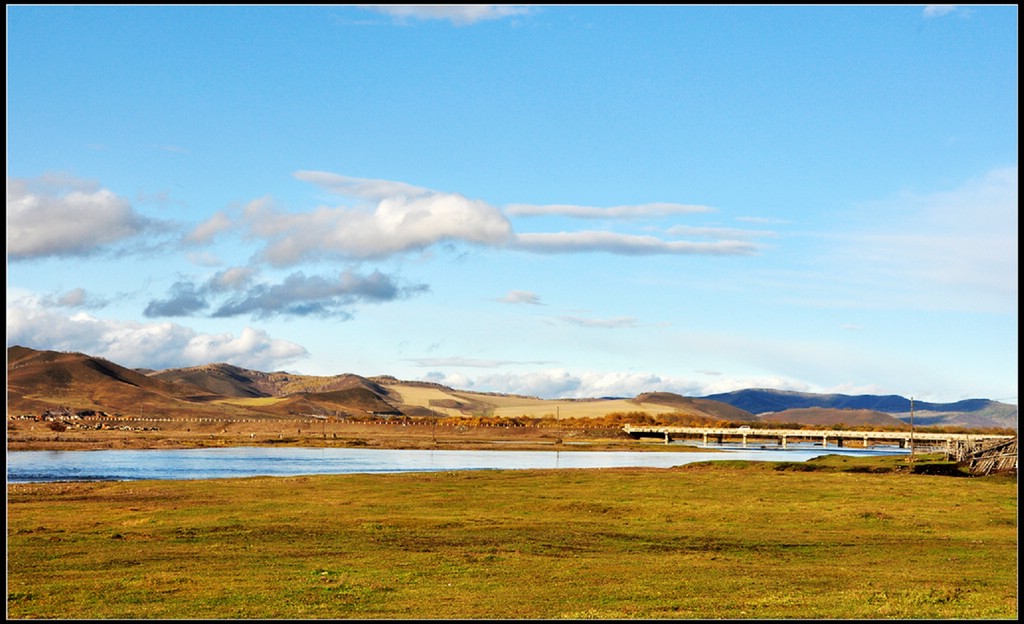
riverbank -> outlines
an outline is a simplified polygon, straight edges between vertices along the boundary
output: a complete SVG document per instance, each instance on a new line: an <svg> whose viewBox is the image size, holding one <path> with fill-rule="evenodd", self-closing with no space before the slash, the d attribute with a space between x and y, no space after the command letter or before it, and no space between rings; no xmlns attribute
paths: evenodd
<svg viewBox="0 0 1024 624"><path fill-rule="evenodd" d="M709 462L667 469L513 470L163 481L8 484L8 618L19 619L861 619L1017 619L1017 496L1015 479L985 477L972 479L890 472L780 470L772 464Z"/></svg>
<svg viewBox="0 0 1024 624"><path fill-rule="evenodd" d="M105 422L101 428L94 425L55 431L46 423L30 420L8 420L7 449L13 451L42 450L101 450L174 449L244 446L277 447L281 446L352 448L482 450L500 449L543 450L652 450L656 451L699 450L698 446L667 445L653 440L635 440L618 429L596 428L507 427L465 424L457 425L439 425L423 422L376 421L370 422L287 420L232 422L190 422L186 421L153 423L136 421Z"/></svg>

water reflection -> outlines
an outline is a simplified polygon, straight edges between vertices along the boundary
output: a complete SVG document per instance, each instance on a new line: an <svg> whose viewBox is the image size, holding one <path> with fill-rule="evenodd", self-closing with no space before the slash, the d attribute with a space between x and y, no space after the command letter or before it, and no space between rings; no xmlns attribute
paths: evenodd
<svg viewBox="0 0 1024 624"><path fill-rule="evenodd" d="M733 445L716 445L724 453L633 451L411 450L341 448L291 448L241 447L205 449L147 450L49 451L8 451L7 456L7 481L14 482L163 479L169 480L267 476L290 476L320 474L379 473L465 470L607 468L618 467L671 467L699 461L730 459L773 461L803 461L826 454L867 455L899 454L906 451L893 448L849 449L809 445L791 445L786 449L766 449Z"/></svg>

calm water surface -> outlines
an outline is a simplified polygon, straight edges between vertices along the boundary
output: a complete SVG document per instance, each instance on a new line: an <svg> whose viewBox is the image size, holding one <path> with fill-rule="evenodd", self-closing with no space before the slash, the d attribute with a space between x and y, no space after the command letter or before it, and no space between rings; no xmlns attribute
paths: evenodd
<svg viewBox="0 0 1024 624"><path fill-rule="evenodd" d="M162 480L202 479L262 476L289 476L323 474L418 472L433 471L517 469L564 469L627 467L671 467L698 461L733 459L772 461L803 461L826 454L865 455L901 454L907 452L890 447L875 447L871 449L848 449L815 445L791 445L787 450L717 446L726 453L633 451L412 450L341 448L281 448L247 447L165 450L25 451L7 451L7 482L36 482L157 479Z"/></svg>

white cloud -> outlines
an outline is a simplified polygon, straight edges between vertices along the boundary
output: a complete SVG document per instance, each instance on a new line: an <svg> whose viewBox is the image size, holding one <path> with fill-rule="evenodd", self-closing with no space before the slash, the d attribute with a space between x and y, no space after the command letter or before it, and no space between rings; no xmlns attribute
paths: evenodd
<svg viewBox="0 0 1024 624"><path fill-rule="evenodd" d="M225 362L242 367L265 371L280 370L287 364L309 356L307 350L298 344L270 337L266 332L247 327L237 336L230 334L201 334L190 328L169 322L148 323L102 319L83 313L67 316L45 306L33 296L22 296L7 300L7 346L20 345L36 349L80 352L105 358L123 366L153 368L157 369L200 365L215 362Z"/></svg>
<svg viewBox="0 0 1024 624"><path fill-rule="evenodd" d="M219 211L207 220L194 228L186 237L186 241L191 243L202 244L208 243L218 234L231 228L232 224L230 219L223 211Z"/></svg>
<svg viewBox="0 0 1024 624"><path fill-rule="evenodd" d="M516 304L521 303L533 305L543 305L538 295L530 291L512 290L503 297L496 300L505 303Z"/></svg>
<svg viewBox="0 0 1024 624"><path fill-rule="evenodd" d="M615 206L606 208L575 205L538 205L514 204L505 207L505 213L514 216L538 216L551 215L590 219L632 219L661 217L682 214L688 214L714 212L714 208L705 206L668 203L647 203L649 204Z"/></svg>
<svg viewBox="0 0 1024 624"><path fill-rule="evenodd" d="M927 5L923 10L924 17L929 18L941 17L950 13L956 10L956 5Z"/></svg>
<svg viewBox="0 0 1024 624"><path fill-rule="evenodd" d="M298 171L294 175L297 179L312 183L333 194L349 198L352 205L321 206L306 212L290 213L277 208L268 197L252 201L243 210L241 222L250 237L266 241L260 257L276 266L287 266L311 259L336 257L359 260L384 258L402 252L423 250L438 243L456 242L542 253L603 252L626 255L682 254L721 255L751 255L760 247L748 241L730 239L707 241L663 240L653 236L640 236L604 230L545 233L515 233L506 215L483 200L472 200L458 193L438 191L395 181L351 177L323 171ZM603 209L574 206L512 208L522 214L533 211L555 210L596 217L628 218L700 211L705 207L661 203ZM192 238L203 241L225 225L215 218L196 229ZM725 235L730 232L706 229L691 231L704 236ZM736 234L749 238L755 233L736 229Z"/></svg>
<svg viewBox="0 0 1024 624"><path fill-rule="evenodd" d="M248 286L256 273L254 269L247 267L233 267L216 273L209 281L210 287L215 290L240 290Z"/></svg>
<svg viewBox="0 0 1024 624"><path fill-rule="evenodd" d="M680 254L687 255L749 255L755 253L758 247L748 242L738 241L699 242L683 241L667 241L651 236L630 235L604 231L582 231L578 232L536 233L517 234L511 246L518 249L540 253L603 252L627 255Z"/></svg>
<svg viewBox="0 0 1024 624"><path fill-rule="evenodd" d="M511 225L500 211L482 201L469 199L459 194L434 191L402 183L346 177L322 172L298 172L295 177L315 183L334 193L368 201L354 207L320 207L308 213L284 213L273 208L267 200L258 200L246 206L243 218L252 235L268 240L262 257L278 266L293 265L305 259L325 255L356 259L379 258L406 251L419 250L443 241L453 241L502 246L511 235Z"/></svg>
<svg viewBox="0 0 1024 624"><path fill-rule="evenodd" d="M756 238L761 237L775 237L776 233L769 231L731 228L709 227L700 227L681 225L676 225L665 230L665 233L672 236L687 236L691 237L696 236L718 239L730 240Z"/></svg>
<svg viewBox="0 0 1024 624"><path fill-rule="evenodd" d="M494 368L512 365L543 365L550 364L550 361L524 361L502 360L467 358L455 356L456 357L434 358L419 358L407 360L416 364L417 366L434 368L443 367L474 368Z"/></svg>
<svg viewBox="0 0 1024 624"><path fill-rule="evenodd" d="M194 315L216 306L210 316L219 318L243 315L264 318L281 315L293 317L309 316L347 320L352 317L349 309L358 303L382 303L426 291L427 285L400 286L393 278L378 271L365 276L348 269L335 276L307 275L300 271L286 276L279 283L257 282L255 270L248 268L236 267L215 274L203 282L184 279L173 284L164 298L151 300L143 312L146 317L177 317ZM228 298L217 302L225 293Z"/></svg>
<svg viewBox="0 0 1024 624"><path fill-rule="evenodd" d="M263 371L281 370L285 364L307 356L306 349L297 344L282 340L271 339L265 331L245 327L237 337L230 333L220 334L198 334L191 337L181 353L185 361L206 363L213 362L225 362L247 368Z"/></svg>
<svg viewBox="0 0 1024 624"><path fill-rule="evenodd" d="M844 272L870 285L873 297L890 292L889 301L901 301L915 306L1007 312L1016 310L1018 295L1018 179L1016 166L993 171L952 190L927 194L903 194L894 198L860 206L857 217L864 225L847 227L838 249Z"/></svg>
<svg viewBox="0 0 1024 624"><path fill-rule="evenodd" d="M637 320L633 317L618 317L607 319L594 319L582 317L570 316L564 316L559 319L567 323L590 328L615 328L619 329L637 327Z"/></svg>
<svg viewBox="0 0 1024 624"><path fill-rule="evenodd" d="M93 309L101 308L108 304L107 300L94 294L88 292L84 289L79 287L70 290L60 295L43 297L43 305L66 308Z"/></svg>
<svg viewBox="0 0 1024 624"><path fill-rule="evenodd" d="M363 5L364 8L387 14L400 20L412 19L427 20L447 20L456 25L467 25L482 21L495 20L529 13L530 9L526 6L506 5Z"/></svg>
<svg viewBox="0 0 1024 624"><path fill-rule="evenodd" d="M205 267L215 267L223 264L223 260L216 254L206 251L194 251L185 253L186 260L194 265Z"/></svg>
<svg viewBox="0 0 1024 624"><path fill-rule="evenodd" d="M352 177L334 173L320 171L300 170L293 175L297 179L314 184L339 195L377 202L398 196L410 198L427 196L437 193L429 189L396 181Z"/></svg>
<svg viewBox="0 0 1024 624"><path fill-rule="evenodd" d="M69 178L56 179L40 177L32 180L22 179L7 179L7 256L12 259L25 259L52 256L83 256L95 253L113 244L139 237L152 223L137 213L126 199L86 181Z"/></svg>
<svg viewBox="0 0 1024 624"><path fill-rule="evenodd" d="M75 288L61 296L56 303L63 307L78 307L84 304L86 297L86 293L84 289L80 288Z"/></svg>
<svg viewBox="0 0 1024 624"><path fill-rule="evenodd" d="M567 398L634 397L645 392L670 392L690 397L697 397L749 388L767 388L809 392L813 390L805 384L780 377L738 378L720 377L709 382L683 377L665 376L650 372L594 371L574 373L564 369L550 369L545 371L496 373L471 377L464 374L435 371L427 375L423 379L446 385L455 389L525 395L548 399Z"/></svg>

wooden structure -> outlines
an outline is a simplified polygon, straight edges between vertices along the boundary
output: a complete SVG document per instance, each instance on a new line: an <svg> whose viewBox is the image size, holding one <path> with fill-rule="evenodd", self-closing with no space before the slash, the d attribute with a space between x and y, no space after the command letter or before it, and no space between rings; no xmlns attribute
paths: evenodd
<svg viewBox="0 0 1024 624"><path fill-rule="evenodd" d="M1018 463L1017 438L1009 440L967 441L960 441L947 452L947 459L954 460L974 475L984 475L1005 472L1017 472Z"/></svg>

